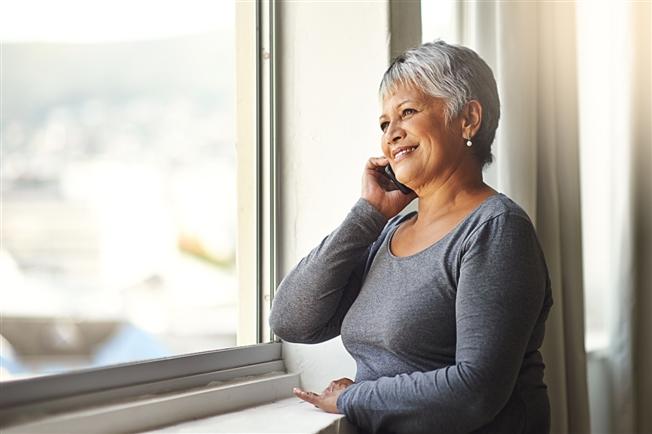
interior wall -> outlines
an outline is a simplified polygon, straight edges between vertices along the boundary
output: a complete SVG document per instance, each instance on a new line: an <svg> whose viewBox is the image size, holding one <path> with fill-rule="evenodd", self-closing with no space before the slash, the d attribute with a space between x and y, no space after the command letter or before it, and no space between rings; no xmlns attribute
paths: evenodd
<svg viewBox="0 0 652 434"><path fill-rule="evenodd" d="M360 195L362 171L368 157L381 155L378 121L379 110L377 90L382 75L388 64L389 42L388 1L364 2L304 2L282 1L277 4L278 34L277 38L278 86L278 131L280 204L279 209L279 236L280 250L279 273L282 277L304 256L341 222ZM317 345L284 344L284 357L289 370L302 372L302 385L308 389L320 392L332 379L355 376L355 363L343 347L340 338Z"/></svg>

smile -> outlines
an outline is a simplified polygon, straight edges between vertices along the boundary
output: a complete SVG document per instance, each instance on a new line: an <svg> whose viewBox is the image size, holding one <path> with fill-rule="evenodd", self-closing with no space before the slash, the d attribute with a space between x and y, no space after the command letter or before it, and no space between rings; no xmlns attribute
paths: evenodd
<svg viewBox="0 0 652 434"><path fill-rule="evenodd" d="M401 148L395 151L395 152L393 156L395 161L398 161L404 158L410 153L417 149L418 145L417 146L407 147Z"/></svg>

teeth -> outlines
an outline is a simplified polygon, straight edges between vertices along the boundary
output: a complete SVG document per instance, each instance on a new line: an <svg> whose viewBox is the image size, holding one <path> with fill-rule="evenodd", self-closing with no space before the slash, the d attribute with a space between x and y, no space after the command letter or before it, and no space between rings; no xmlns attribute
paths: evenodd
<svg viewBox="0 0 652 434"><path fill-rule="evenodd" d="M407 148L400 151L395 155L395 159L396 158L403 155L411 152L415 150L417 148L415 147L410 147L412 148Z"/></svg>

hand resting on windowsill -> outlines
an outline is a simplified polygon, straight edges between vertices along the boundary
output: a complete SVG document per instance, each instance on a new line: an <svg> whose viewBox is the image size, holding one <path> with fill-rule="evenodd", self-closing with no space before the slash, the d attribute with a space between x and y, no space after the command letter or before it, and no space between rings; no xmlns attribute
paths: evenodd
<svg viewBox="0 0 652 434"><path fill-rule="evenodd" d="M349 386L355 382L348 378L342 378L340 379L331 381L329 385L321 394L305 391L300 388L294 388L293 393L299 398L310 403L328 413L340 413L337 408L337 400L340 394Z"/></svg>

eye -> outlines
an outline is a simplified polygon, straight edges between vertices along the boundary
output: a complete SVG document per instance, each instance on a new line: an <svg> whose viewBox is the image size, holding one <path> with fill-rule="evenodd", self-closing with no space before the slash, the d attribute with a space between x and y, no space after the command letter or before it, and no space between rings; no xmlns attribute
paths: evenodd
<svg viewBox="0 0 652 434"><path fill-rule="evenodd" d="M383 122L380 125L381 130L384 132L387 128L389 124L389 122L385 122L387 121Z"/></svg>
<svg viewBox="0 0 652 434"><path fill-rule="evenodd" d="M402 111L402 114L404 117L416 113L416 110L411 108L407 108Z"/></svg>

